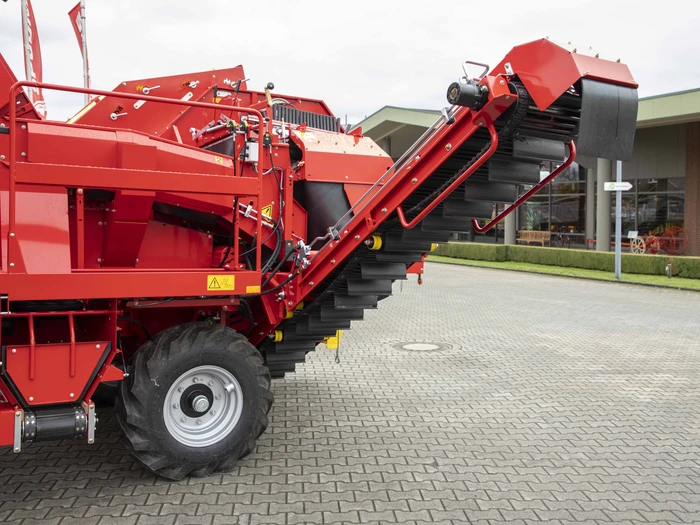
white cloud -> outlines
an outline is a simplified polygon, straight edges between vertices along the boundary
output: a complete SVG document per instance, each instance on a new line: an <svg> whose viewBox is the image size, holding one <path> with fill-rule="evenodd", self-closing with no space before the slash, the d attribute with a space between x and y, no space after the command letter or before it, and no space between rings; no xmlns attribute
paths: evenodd
<svg viewBox="0 0 700 525"><path fill-rule="evenodd" d="M446 104L444 96L447 85L460 75L460 61L470 59L496 64L515 45L546 36L555 41L571 41L581 49L595 48L603 57L627 63L640 86L642 96L700 87L700 70L695 66L700 48L700 7L689 1L665 0L662 9L650 9L637 1L585 0L570 3L557 1L439 2L384 0L354 0L350 2L311 0L250 2L162 0L87 0L87 29L93 87L110 90L122 80L149 77L244 64L251 87L259 89L272 80L279 92L324 99L336 114L353 122L386 104L411 107L438 108ZM80 85L82 80L80 53L67 14L78 0L32 0L42 45L45 82ZM0 3L0 50L18 76L23 76L19 0ZM80 106L81 96L45 93L51 118L65 118Z"/></svg>

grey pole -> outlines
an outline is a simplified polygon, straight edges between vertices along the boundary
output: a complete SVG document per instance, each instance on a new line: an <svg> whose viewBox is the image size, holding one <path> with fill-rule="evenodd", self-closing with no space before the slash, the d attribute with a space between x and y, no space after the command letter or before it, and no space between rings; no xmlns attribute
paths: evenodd
<svg viewBox="0 0 700 525"><path fill-rule="evenodd" d="M615 246L615 276L617 280L621 280L621 247L622 207L621 203L622 199L622 190L616 190L616 217ZM622 183L622 162L618 160L616 164L616 183Z"/></svg>
<svg viewBox="0 0 700 525"><path fill-rule="evenodd" d="M84 87L89 90L89 69L87 51L86 21L85 0L80 0L80 9L82 25L82 30L81 32L82 40L81 44L83 60L83 67ZM90 95L85 93L85 104L87 105L90 100Z"/></svg>

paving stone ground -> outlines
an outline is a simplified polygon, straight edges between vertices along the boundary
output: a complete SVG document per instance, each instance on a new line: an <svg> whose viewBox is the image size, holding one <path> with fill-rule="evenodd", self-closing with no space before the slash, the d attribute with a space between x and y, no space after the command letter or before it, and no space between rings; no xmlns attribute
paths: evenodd
<svg viewBox="0 0 700 525"><path fill-rule="evenodd" d="M0 452L0 522L8 524L149 524L446 523L700 523L700 294L696 293L428 263L423 287L413 280L395 285L394 294L344 336L337 365L333 353L321 346L296 373L274 383L275 402L268 431L234 473L173 483L150 475L123 450L111 411L103 410L95 446L71 442L34 445L18 456L5 449ZM401 341L440 342L453 346L440 352L398 350L391 345Z"/></svg>

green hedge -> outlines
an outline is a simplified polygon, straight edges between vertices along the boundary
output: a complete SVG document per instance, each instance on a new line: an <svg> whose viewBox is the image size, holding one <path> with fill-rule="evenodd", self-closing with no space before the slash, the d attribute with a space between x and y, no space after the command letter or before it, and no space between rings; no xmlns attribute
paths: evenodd
<svg viewBox="0 0 700 525"><path fill-rule="evenodd" d="M456 258L497 262L506 262L507 246L503 245L497 245L473 243L450 243L448 244L440 244L434 253L437 255Z"/></svg>
<svg viewBox="0 0 700 525"><path fill-rule="evenodd" d="M510 261L555 266L607 271L614 272L614 252L597 252L593 250L579 250L518 245L502 245L471 243L449 243L440 245L434 253L443 256L465 259L498 262ZM680 277L700 279L700 258L690 257L676 257L665 255L639 255L623 253L622 258L622 273L657 275L666 275L666 265L671 263L673 274Z"/></svg>

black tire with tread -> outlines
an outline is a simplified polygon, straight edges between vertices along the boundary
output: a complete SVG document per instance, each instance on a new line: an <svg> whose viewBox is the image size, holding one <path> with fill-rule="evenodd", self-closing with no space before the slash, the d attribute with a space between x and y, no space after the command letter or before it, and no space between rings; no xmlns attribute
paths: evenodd
<svg viewBox="0 0 700 525"><path fill-rule="evenodd" d="M244 336L227 327L202 323L189 323L168 328L143 345L133 356L127 367L129 375L121 384L115 405L117 418L129 451L150 470L156 474L175 481L190 475L199 477L232 470L239 459L254 451L256 439L266 430L268 423L267 414L272 406L273 396L270 390L270 374L259 352ZM244 404L240 420L229 435L217 443L206 447L189 447L175 440L167 430L162 413L165 397L171 385L186 371L201 365L212 365L222 367L234 375L242 388Z"/></svg>

